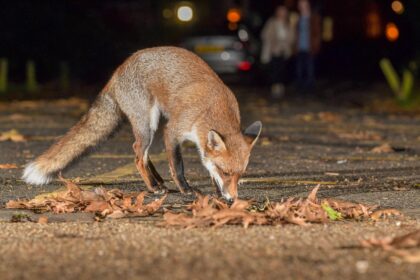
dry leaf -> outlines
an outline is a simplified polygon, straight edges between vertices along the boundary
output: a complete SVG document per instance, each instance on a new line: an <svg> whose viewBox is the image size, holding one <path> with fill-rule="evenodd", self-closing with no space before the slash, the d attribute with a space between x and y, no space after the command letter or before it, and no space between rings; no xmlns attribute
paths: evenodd
<svg viewBox="0 0 420 280"><path fill-rule="evenodd" d="M414 250L412 249L420 247L420 229L413 232L400 236L394 237L386 237L379 239L372 238L372 239L361 240L360 245L365 248L380 248L388 251L392 253L391 260L396 258L402 261L412 263L420 263L420 250Z"/></svg>
<svg viewBox="0 0 420 280"><path fill-rule="evenodd" d="M374 212L370 215L370 218L374 220L378 220L384 218L392 216L402 216L402 213L399 211L395 209L384 209L382 210L378 210Z"/></svg>
<svg viewBox="0 0 420 280"><path fill-rule="evenodd" d="M361 246L369 248L375 247L379 247L386 250L399 249L419 247L420 245L420 230L416 230L416 231L400 236L393 238L389 237L385 237L381 239L375 239L375 238L363 240L361 242Z"/></svg>
<svg viewBox="0 0 420 280"><path fill-rule="evenodd" d="M15 164L0 164L0 169L15 169L19 167Z"/></svg>
<svg viewBox="0 0 420 280"><path fill-rule="evenodd" d="M144 216L151 215L158 211L166 198L166 195L161 198L151 202L148 204L144 204L145 192L139 194L134 202L132 200L132 194L127 195L117 189L107 190L103 188L95 188L93 191L83 190L74 183L59 176L60 180L66 185L66 190L57 191L48 195L40 195L31 200L24 200L10 201L6 203L6 208L31 209L46 211L51 211L55 213L70 213L79 211L100 213L103 216L108 216L112 218L118 218L130 216Z"/></svg>
<svg viewBox="0 0 420 280"><path fill-rule="evenodd" d="M310 122L314 120L314 115L311 113L307 113L305 114L301 114L296 116L297 119L300 120L307 122Z"/></svg>
<svg viewBox="0 0 420 280"><path fill-rule="evenodd" d="M40 216L38 220L38 223L41 224L47 224L48 222L48 217L46 216Z"/></svg>
<svg viewBox="0 0 420 280"><path fill-rule="evenodd" d="M329 112L320 112L318 113L318 117L321 121L328 122L340 122L342 121L342 117L339 115L335 113Z"/></svg>
<svg viewBox="0 0 420 280"><path fill-rule="evenodd" d="M4 141L21 142L25 142L26 140L26 138L15 129L14 129L1 133L0 134L0 141Z"/></svg>
<svg viewBox="0 0 420 280"><path fill-rule="evenodd" d="M213 226L218 227L227 224L242 224L245 228L252 224L266 224L266 219L263 214L249 212L246 208L250 206L249 202L241 200L236 200L230 207L225 203L214 197L198 195L198 198L187 208L192 211L192 215L178 214L167 212L164 215L165 225L174 226L180 226L186 228Z"/></svg>
<svg viewBox="0 0 420 280"><path fill-rule="evenodd" d="M343 215L344 218L351 218L355 219L364 218L369 218L373 211L373 210L377 208L377 206L373 205L369 205L369 206L358 203L355 203L338 199L332 198L327 198L323 201L325 201L335 210L339 212Z"/></svg>
<svg viewBox="0 0 420 280"><path fill-rule="evenodd" d="M107 215L107 218L117 219L125 217L127 215L121 210L117 210L115 211L114 211L111 213Z"/></svg>
<svg viewBox="0 0 420 280"><path fill-rule="evenodd" d="M0 121L10 121L14 122L25 121L31 120L31 117L29 116L17 113L13 113L15 114L12 114L0 117Z"/></svg>
<svg viewBox="0 0 420 280"><path fill-rule="evenodd" d="M268 137L264 137L259 140L259 144L262 146L269 146L273 144L273 143Z"/></svg>
<svg viewBox="0 0 420 280"><path fill-rule="evenodd" d="M272 225L290 223L304 226L310 223L324 223L328 222L330 218L327 210L332 211L342 218L354 218L369 217L376 206L369 206L333 199L325 199L321 200L317 198L317 193L321 185L317 185L310 193L306 199L298 198L290 198L283 202L266 202L260 213L255 213L255 209L261 209L257 205L251 205L251 201L237 200L230 206L222 201L212 197L199 195L197 199L186 208L191 211L191 215L182 213L178 214L167 212L164 215L164 224L170 226L178 226L188 228L214 226L219 226L227 224L242 224L245 228L252 224L257 225ZM321 205L328 202L328 210ZM249 211L254 208L254 212Z"/></svg>
<svg viewBox="0 0 420 280"><path fill-rule="evenodd" d="M370 151L373 153L378 153L376 154L385 153L390 153L395 151L389 143L385 143L383 144L375 147Z"/></svg>
<svg viewBox="0 0 420 280"><path fill-rule="evenodd" d="M392 252L400 259L405 262L410 263L420 263L420 250L416 250L413 252L411 252L407 250L396 250Z"/></svg>
<svg viewBox="0 0 420 280"><path fill-rule="evenodd" d="M361 131L347 132L338 130L334 130L336 131L332 131L336 134L336 136L342 139L353 140L364 140L377 141L382 140L382 136L376 133L377 132L367 131Z"/></svg>
<svg viewBox="0 0 420 280"><path fill-rule="evenodd" d="M420 245L420 230L416 230L416 231L410 233L402 236L396 237L394 238L390 244L392 246L396 248L408 248L419 247Z"/></svg>
<svg viewBox="0 0 420 280"><path fill-rule="evenodd" d="M107 209L109 209L110 211L111 208L108 202L104 200L102 201L92 201L84 210L84 211L89 212L101 212L101 213Z"/></svg>

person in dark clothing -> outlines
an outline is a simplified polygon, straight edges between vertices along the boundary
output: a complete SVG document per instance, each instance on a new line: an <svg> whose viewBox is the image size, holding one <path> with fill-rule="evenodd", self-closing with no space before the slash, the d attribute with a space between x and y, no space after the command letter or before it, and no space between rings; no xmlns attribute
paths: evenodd
<svg viewBox="0 0 420 280"><path fill-rule="evenodd" d="M296 58L296 72L297 84L300 89L307 90L313 88L315 81L315 57L318 53L320 49L321 39L321 21L319 15L311 11L311 7L308 0L299 0L298 5L299 17L296 26L296 44L295 48L297 53Z"/></svg>

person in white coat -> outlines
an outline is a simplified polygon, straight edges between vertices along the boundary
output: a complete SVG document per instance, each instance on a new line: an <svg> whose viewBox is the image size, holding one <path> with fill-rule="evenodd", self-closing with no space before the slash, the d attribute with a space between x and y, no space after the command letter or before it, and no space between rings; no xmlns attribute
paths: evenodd
<svg viewBox="0 0 420 280"><path fill-rule="evenodd" d="M269 70L271 85L271 92L273 97L280 98L284 95L285 90L286 72L287 62L291 55L292 55L294 42L294 28L291 27L289 20L289 16L288 9L284 6L277 6L274 16L267 20L261 33L262 43L261 63L269 65Z"/></svg>

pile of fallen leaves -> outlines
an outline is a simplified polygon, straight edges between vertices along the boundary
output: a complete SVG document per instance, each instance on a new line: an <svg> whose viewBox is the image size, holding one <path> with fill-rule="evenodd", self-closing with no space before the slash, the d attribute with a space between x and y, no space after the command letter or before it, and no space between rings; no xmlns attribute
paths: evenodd
<svg viewBox="0 0 420 280"><path fill-rule="evenodd" d="M28 209L43 212L50 211L56 213L93 212L100 214L101 217L117 218L139 216L146 216L154 214L161 206L166 196L151 202L148 204L144 204L145 192L138 194L125 194L120 190L116 189L108 190L100 187L96 188L92 191L87 190L83 190L74 183L68 180L60 178L66 185L66 190L53 193L52 195L38 197L31 200L12 200L6 203L6 208L23 209Z"/></svg>
<svg viewBox="0 0 420 280"><path fill-rule="evenodd" d="M320 186L318 184L311 192L307 198L290 198L283 202L266 202L261 208L256 205L252 205L250 201L237 200L230 206L219 199L206 196L199 196L199 198L186 208L191 211L191 214L166 212L164 215L164 225L177 226L188 228L203 227L212 226L219 226L227 224L242 224L245 228L252 224L257 225L275 225L289 223L300 225L306 225L309 223L325 223L330 220L355 219L369 218L375 214L373 211L376 207L329 198L320 200L316 196Z"/></svg>
<svg viewBox="0 0 420 280"><path fill-rule="evenodd" d="M198 198L186 208L191 211L193 215L189 215L182 213L178 213L166 212L164 215L164 221L165 225L178 226L188 228L214 226L220 226L226 224L242 224L246 227L251 224L259 224L257 225L267 224L267 217L262 213L252 213L247 210L250 206L250 201L237 200L230 206L221 200L207 196L198 195Z"/></svg>
<svg viewBox="0 0 420 280"><path fill-rule="evenodd" d="M250 201L236 200L231 206L220 199L214 197L197 194L198 198L185 208L187 213L176 213L165 210L164 217L164 225L188 228L219 226L227 224L242 224L245 228L251 225L277 225L289 223L305 226L309 223L325 223L331 220L354 219L370 218L376 220L389 215L397 216L401 214L395 209L372 211L377 207L330 198L318 199L317 194L320 184L311 191L307 198L292 198L279 202L266 201L263 205L254 204ZM126 217L147 216L152 215L160 209L167 195L144 205L145 192L137 193L125 193L117 189L108 190L100 187L93 190L83 190L71 181L60 178L66 184L66 190L54 192L47 195L42 195L30 200L12 200L6 203L6 208L23 209L28 209L40 212L66 213L83 212L96 212L100 217L119 218Z"/></svg>

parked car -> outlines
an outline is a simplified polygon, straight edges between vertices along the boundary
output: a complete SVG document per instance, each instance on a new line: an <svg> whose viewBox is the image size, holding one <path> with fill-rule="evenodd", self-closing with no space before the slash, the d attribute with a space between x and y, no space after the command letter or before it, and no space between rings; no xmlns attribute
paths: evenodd
<svg viewBox="0 0 420 280"><path fill-rule="evenodd" d="M238 30L223 34L217 33L189 37L182 42L181 46L195 53L210 65L215 72L222 75L229 74L244 74L253 71L255 62L255 54L257 51L257 47L247 30L243 28L239 28Z"/></svg>

